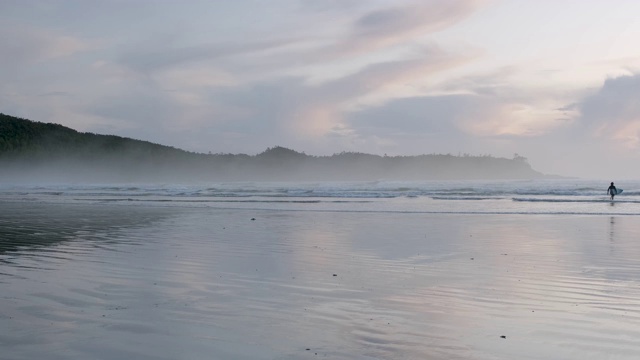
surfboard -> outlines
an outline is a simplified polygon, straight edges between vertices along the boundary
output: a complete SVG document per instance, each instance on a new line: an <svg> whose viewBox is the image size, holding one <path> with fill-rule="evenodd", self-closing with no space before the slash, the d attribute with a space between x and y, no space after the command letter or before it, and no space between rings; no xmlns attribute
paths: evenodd
<svg viewBox="0 0 640 360"><path fill-rule="evenodd" d="M617 188L616 193L616 195L618 195L622 193L623 191L623 189Z"/></svg>

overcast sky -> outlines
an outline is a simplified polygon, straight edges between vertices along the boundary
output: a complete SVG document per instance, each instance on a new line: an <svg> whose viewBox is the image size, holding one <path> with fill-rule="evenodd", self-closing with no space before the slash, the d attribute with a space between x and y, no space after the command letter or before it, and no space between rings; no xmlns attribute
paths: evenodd
<svg viewBox="0 0 640 360"><path fill-rule="evenodd" d="M312 155L327 155L347 151L394 155L442 153L513 157L514 153L527 157L533 168L545 173L615 180L640 176L640 0L419 0L227 0L121 0L0 0L0 112L37 121L58 123L80 131L125 136L199 152L257 154L272 146L283 146Z"/></svg>

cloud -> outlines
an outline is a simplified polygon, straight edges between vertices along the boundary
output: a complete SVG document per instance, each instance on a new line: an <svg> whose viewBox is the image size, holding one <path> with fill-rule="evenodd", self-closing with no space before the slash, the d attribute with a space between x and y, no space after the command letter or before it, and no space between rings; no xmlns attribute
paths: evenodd
<svg viewBox="0 0 640 360"><path fill-rule="evenodd" d="M337 40L325 45L319 41L316 48L309 49L294 55L304 60L304 64L323 62L330 62L352 60L371 55L383 50L388 51L398 46L416 46L424 42L426 36L452 26L466 18L477 10L481 1L473 0L451 0L447 1L433 0L411 2L393 6L389 6L373 9L359 10L360 14L343 22L345 28L333 37Z"/></svg>
<svg viewBox="0 0 640 360"><path fill-rule="evenodd" d="M431 87L428 92L434 96L449 95L469 95L457 98L461 101L456 107L456 113L455 122L460 129L476 136L515 136L526 137L546 135L560 127L565 127L575 114L575 109L565 105L564 99L574 100L573 94L568 94L562 89L556 89L550 86L537 86L527 85L518 80L524 71L510 65L487 73L478 73L448 80ZM517 86L513 84L522 84Z"/></svg>
<svg viewBox="0 0 640 360"><path fill-rule="evenodd" d="M250 56L280 48L295 43L297 39L264 40L227 43L219 43L192 45L188 46L169 42L164 38L153 38L129 48L121 53L118 62L135 71L150 74L161 70L187 66L197 63L205 62L214 65L216 60L241 56Z"/></svg>
<svg viewBox="0 0 640 360"><path fill-rule="evenodd" d="M487 124L483 116L490 112L491 105L486 103L487 100L471 94L456 94L454 95L423 96L395 99L379 106L350 113L346 121L348 125L360 139L373 141L382 145L376 152L381 150L395 152L401 152L409 146L419 149L412 152L417 153L470 151L474 147L473 143L489 142L499 134L487 133L485 137L490 140L482 140L483 136L478 136L479 129L470 129L470 127ZM383 144L380 139L387 139Z"/></svg>
<svg viewBox="0 0 640 360"><path fill-rule="evenodd" d="M388 87L409 82L457 65L467 59L447 54L436 47L422 54L419 58L373 64L347 76L318 84L309 84L304 77L280 77L257 82L240 83L234 80L233 74L212 72L205 82L202 78L208 67L200 68L194 73L190 67L171 68L160 72L151 79L144 77L126 76L126 72L117 71L117 65L98 64L97 68L116 78L119 82L99 100L100 104L92 107L91 113L102 117L117 119L136 118L139 126L165 126L172 124L172 119L179 118L185 128L189 125L205 126L208 132L226 133L236 138L242 134L248 138L259 135L265 143L263 147L283 144L282 139L299 146L316 141L352 141L356 133L344 121L344 114L362 98L383 91Z"/></svg>
<svg viewBox="0 0 640 360"><path fill-rule="evenodd" d="M345 115L360 98L383 90L387 87L406 82L454 66L464 60L436 51L422 58L374 64L346 77L318 84L309 84L304 77L283 77L257 82L227 86L201 86L196 89L194 84L199 84L200 79L185 85L184 79L167 78L163 88L178 84L183 87L175 91L159 91L142 81L138 83L132 78L133 83L121 87L122 93L100 99L100 107L93 107L92 114L114 119L137 118L139 126L163 127L172 125L172 119L179 118L186 135L189 125L195 125L200 131L191 133L191 144L203 148L207 142L216 144L212 151L227 151L238 147L238 139L244 139L247 149L246 139L260 138L249 146L256 152L268 146L281 145L296 148L312 148L315 144L319 150L321 142L333 148L343 148L363 139L358 129L352 128L345 120ZM378 143L386 141L383 136L373 136Z"/></svg>
<svg viewBox="0 0 640 360"><path fill-rule="evenodd" d="M311 99L298 102L295 118L298 122L304 119L309 119L309 128L307 133L316 136L322 136L334 131L342 134L353 133L348 131L348 124L344 123L344 116L350 108L357 107L359 100L377 93L382 93L389 87L410 82L458 65L466 59L458 58L444 53L435 51L420 58L374 64L348 76L305 88L305 94L304 99ZM362 105L365 109L372 105Z"/></svg>
<svg viewBox="0 0 640 360"><path fill-rule="evenodd" d="M413 146L423 152L483 152L483 148L501 149L509 155L515 152L526 153L526 149L549 147L549 142L554 142L553 147L562 148L562 143L569 139L573 131L568 130L573 124L576 105L570 107L564 106L562 100L567 96L553 90L514 86L513 78L519 76L520 70L507 66L494 72L474 74L423 87L427 95L390 98L383 102L352 110L346 115L344 123L352 130L352 137L373 142L383 139L377 152L381 150L400 153Z"/></svg>
<svg viewBox="0 0 640 360"><path fill-rule="evenodd" d="M82 95L89 93L86 86L79 87L77 83L88 79L83 69L81 58L88 57L99 48L100 44L70 31L33 25L0 15L0 64L0 99L1 111L42 121L49 121L71 125L87 123L75 114ZM76 86L81 90L77 93Z"/></svg>
<svg viewBox="0 0 640 360"><path fill-rule="evenodd" d="M450 134L454 131L477 137L518 136L532 136L542 134L546 127L546 123L536 123L534 117L531 113L532 106L528 106L513 99L473 94L456 94L450 95L423 96L396 100L379 108L367 110L368 118L376 118L387 115L394 115L395 120L389 120L389 126L403 125L413 125L404 129L402 126L395 128L408 133L439 131L446 128ZM362 124L366 121L359 117ZM381 124L381 119L376 122Z"/></svg>
<svg viewBox="0 0 640 360"><path fill-rule="evenodd" d="M408 40L426 35L448 27L460 21L470 15L478 7L478 1L467 0L437 1L418 1L411 4L375 10L365 14L355 21L350 36L339 46L345 51L351 52L355 51L368 50L400 44Z"/></svg>
<svg viewBox="0 0 640 360"><path fill-rule="evenodd" d="M296 30L289 33L284 32L236 33L233 41L222 42L214 40L208 43L190 44L183 43L184 34L157 34L121 50L118 59L119 63L137 72L152 74L173 68L195 65L214 67L228 73L234 73L236 78L246 78L260 76L265 80L265 74L275 77L292 74L296 71L316 71L350 64L355 69L379 61L368 57L379 51L403 44L416 45L423 42L425 36L453 25L467 17L477 9L479 0L458 0L442 1L430 0L374 9L354 5L341 9L343 21L335 23L326 31L326 19L313 17L306 13L299 16L305 23L295 21ZM337 5L325 4L319 12L323 12ZM298 30L312 28L319 30L312 33ZM302 6L303 10L318 9L314 6ZM328 31L333 36L322 36Z"/></svg>
<svg viewBox="0 0 640 360"><path fill-rule="evenodd" d="M609 78L585 96L585 89L578 89L579 96L562 106L558 106L558 111L567 113L568 121L557 121L559 125L540 137L523 138L517 142L521 148L518 152L533 155L528 157L536 163L545 164L551 173L589 177L634 178L638 177L637 169L627 165L640 161L639 143L640 131L640 108L636 100L640 94L640 75L629 75Z"/></svg>
<svg viewBox="0 0 640 360"><path fill-rule="evenodd" d="M348 119L348 125L357 130L361 136L372 136L382 134L394 136L413 134L417 134L425 136L448 136L460 132L455 125L456 112L459 106L468 100L469 95L448 95L450 96L416 97L397 99L378 107L373 107L350 113Z"/></svg>
<svg viewBox="0 0 640 360"><path fill-rule="evenodd" d="M314 12L325 13L329 13L332 17L339 13L343 13L346 11L352 10L362 6L363 2L359 0L335 0L313 1L299 0L297 5L299 9L301 9L303 13Z"/></svg>
<svg viewBox="0 0 640 360"><path fill-rule="evenodd" d="M91 44L84 40L78 37L64 34L47 29L43 29L16 24L5 23L0 29L2 36L0 36L0 61L5 69L9 67L14 69L29 64L37 63L58 58L67 57L94 48Z"/></svg>
<svg viewBox="0 0 640 360"><path fill-rule="evenodd" d="M231 40L198 41L188 35L188 27L169 25L161 31L138 33L130 40L106 35L100 51L87 56L83 63L75 55L92 48L88 41L56 32L23 28L11 43L19 54L13 60L17 65L25 59L48 61L64 57L67 65L74 64L75 73L64 82L51 81L36 94L68 94L68 96L49 96L40 103L51 110L36 119L56 120L84 131L114 133L199 150L210 147L209 143L217 143L220 151L243 150L248 140L260 150L267 146L282 145L300 148L322 142L335 146L359 143L365 140L384 145L393 143L387 133L373 133L374 127L350 119L354 112L377 108L395 96L391 90L411 84L465 63L471 56L455 54L426 41L425 36L453 25L470 15L477 7L477 0L408 2L395 5L354 2L347 8L327 3L314 11L323 12L345 11L332 33L341 32L343 36L322 37L322 32L282 33L235 33ZM419 43L421 51L380 57L378 52L406 44L411 47ZM332 72L334 66L343 68L337 75L319 82L310 82L316 71ZM305 19L317 22L319 18L302 16L296 25ZM98 28L103 29L107 20L103 18ZM115 16L114 8L108 8L109 16ZM321 27L319 23L309 23L308 27Z"/></svg>
<svg viewBox="0 0 640 360"><path fill-rule="evenodd" d="M335 96L342 99L345 95L356 93L361 94L375 92L392 85L410 83L420 79L426 79L438 72L457 67L469 60L469 56L450 54L440 48L433 46L427 48L416 57L402 60L382 62L371 64L354 73L330 82L326 86L331 86L335 90L342 89L342 92L338 92Z"/></svg>
<svg viewBox="0 0 640 360"><path fill-rule="evenodd" d="M579 127L590 135L596 138L618 142L627 148L636 149L640 147L640 104L637 100L640 96L640 74L608 78L602 86L593 94L583 99L578 105L580 113L578 120Z"/></svg>

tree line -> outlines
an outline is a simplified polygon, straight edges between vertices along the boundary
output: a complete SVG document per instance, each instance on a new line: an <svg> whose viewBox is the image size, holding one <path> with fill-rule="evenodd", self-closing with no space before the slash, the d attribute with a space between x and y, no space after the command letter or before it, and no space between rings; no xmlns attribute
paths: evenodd
<svg viewBox="0 0 640 360"><path fill-rule="evenodd" d="M435 154L408 156L384 156L355 152L342 152L329 156L314 156L277 146L253 156L242 154L207 154L190 152L173 147L118 136L79 132L58 124L37 122L0 113L0 161L22 170L29 169L62 169L77 170L78 166L112 176L125 175L134 180L144 179L145 175L179 180L344 180L393 179L413 180L470 178L481 179L504 178L538 178L544 176L532 169L524 157L515 154L513 159L499 158L486 155L476 156L468 155Z"/></svg>

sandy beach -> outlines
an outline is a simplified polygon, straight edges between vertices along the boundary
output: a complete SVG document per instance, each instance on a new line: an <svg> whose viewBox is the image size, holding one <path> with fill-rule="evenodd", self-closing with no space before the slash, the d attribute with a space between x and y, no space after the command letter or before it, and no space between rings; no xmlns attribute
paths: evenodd
<svg viewBox="0 0 640 360"><path fill-rule="evenodd" d="M0 320L0 343L4 359L322 359L635 359L640 352L640 290L638 286L640 216L558 215L434 214L149 207L4 202L0 206Z"/></svg>

